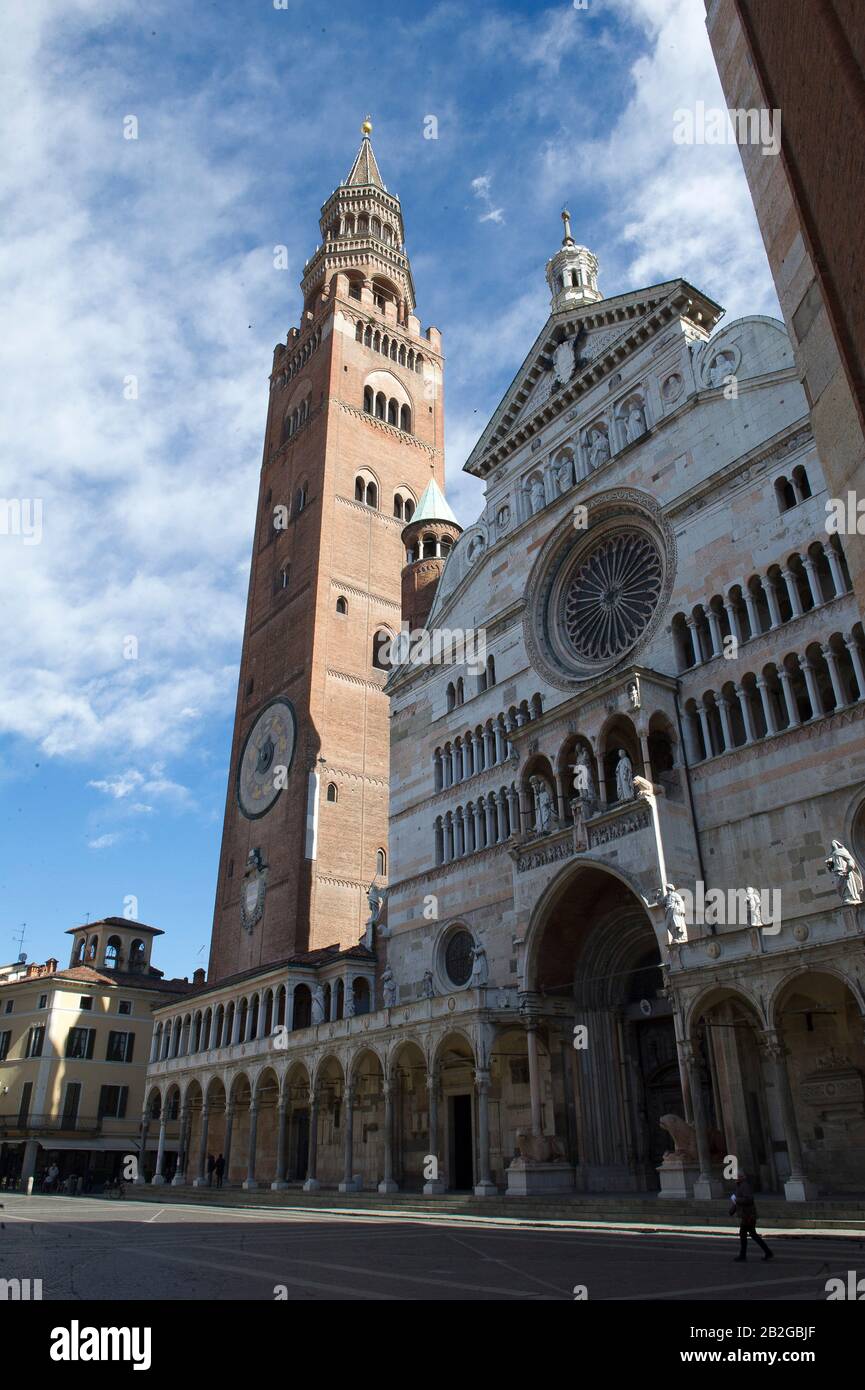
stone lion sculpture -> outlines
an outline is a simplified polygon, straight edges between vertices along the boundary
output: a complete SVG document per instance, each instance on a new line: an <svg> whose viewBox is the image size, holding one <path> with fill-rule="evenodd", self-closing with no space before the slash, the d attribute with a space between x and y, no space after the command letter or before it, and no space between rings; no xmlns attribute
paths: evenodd
<svg viewBox="0 0 865 1390"><path fill-rule="evenodd" d="M675 1114L667 1114L660 1117L659 1125L669 1133L674 1147L663 1154L663 1161L676 1158L695 1163L698 1157L694 1126ZM714 1155L723 1155L725 1151L723 1135L716 1129L710 1128L708 1132L710 1153Z"/></svg>
<svg viewBox="0 0 865 1390"><path fill-rule="evenodd" d="M530 1130L518 1129L515 1136L515 1143L517 1154L517 1161L521 1160L523 1164L535 1164L567 1161L563 1142L557 1136L535 1135Z"/></svg>

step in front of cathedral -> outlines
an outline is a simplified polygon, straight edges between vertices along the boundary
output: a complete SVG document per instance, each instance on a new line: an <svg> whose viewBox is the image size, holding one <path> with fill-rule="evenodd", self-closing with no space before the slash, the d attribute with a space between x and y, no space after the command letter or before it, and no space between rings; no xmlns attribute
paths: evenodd
<svg viewBox="0 0 865 1390"><path fill-rule="evenodd" d="M656 1195L611 1194L575 1195L565 1199L509 1198L503 1194L481 1198L468 1194L453 1193L436 1196L398 1192L386 1196L371 1192L342 1193L335 1190L305 1193L299 1185L275 1193L265 1188L254 1191L230 1188L217 1191L190 1187L144 1187L128 1189L129 1198L166 1205L173 1204L301 1211L330 1211L374 1218L413 1219L453 1218L501 1223L606 1228L651 1232L685 1227L706 1232L731 1232L734 1228L727 1199L698 1201L658 1200ZM865 1230L865 1194L856 1196L791 1203L776 1195L758 1196L761 1229L807 1234L827 1233L860 1237Z"/></svg>

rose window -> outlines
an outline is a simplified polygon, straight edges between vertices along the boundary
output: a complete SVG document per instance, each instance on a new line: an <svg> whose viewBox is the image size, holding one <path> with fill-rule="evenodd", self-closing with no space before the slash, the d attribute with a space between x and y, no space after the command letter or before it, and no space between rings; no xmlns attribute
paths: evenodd
<svg viewBox="0 0 865 1390"><path fill-rule="evenodd" d="M595 663L612 660L629 650L643 634L655 612L663 585L664 573L662 558L653 541L641 530L607 535L581 559L563 587L560 603L561 626L568 646L580 660Z"/></svg>

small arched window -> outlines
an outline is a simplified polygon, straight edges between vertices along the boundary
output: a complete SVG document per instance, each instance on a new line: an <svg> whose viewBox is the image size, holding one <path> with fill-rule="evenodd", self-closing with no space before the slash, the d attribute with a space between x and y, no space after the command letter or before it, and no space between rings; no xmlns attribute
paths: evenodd
<svg viewBox="0 0 865 1390"><path fill-rule="evenodd" d="M343 596L338 596L336 604L336 613L343 615L347 614L348 608L347 599Z"/></svg>
<svg viewBox="0 0 865 1390"><path fill-rule="evenodd" d="M295 513L298 514L307 506L307 484L303 483L297 490L295 501Z"/></svg>
<svg viewBox="0 0 865 1390"><path fill-rule="evenodd" d="M386 417L386 399L383 392L377 392L375 400L375 416L383 421Z"/></svg>
<svg viewBox="0 0 865 1390"><path fill-rule="evenodd" d="M385 876L387 872L387 857L384 849L379 848L376 857L376 876L381 877Z"/></svg>
<svg viewBox="0 0 865 1390"><path fill-rule="evenodd" d="M274 587L277 592L284 591L288 589L290 582L290 565L286 563L280 567L277 573Z"/></svg>
<svg viewBox="0 0 865 1390"><path fill-rule="evenodd" d="M363 502L365 498L365 483L362 477L358 476L355 481L355 501Z"/></svg>
<svg viewBox="0 0 865 1390"><path fill-rule="evenodd" d="M395 399L391 398L388 403L387 412L387 420L389 424L396 426L399 424L399 407L398 403Z"/></svg>
<svg viewBox="0 0 865 1390"><path fill-rule="evenodd" d="M486 667L487 677L487 686L492 688L496 683L496 677L494 657L490 655L487 659Z"/></svg>
<svg viewBox="0 0 865 1390"><path fill-rule="evenodd" d="M404 515L404 505L402 497L397 493L394 498L393 514L396 519L403 519Z"/></svg>
<svg viewBox="0 0 865 1390"><path fill-rule="evenodd" d="M411 499L406 499L404 507L404 519L408 522L412 519L415 509L415 502Z"/></svg>
<svg viewBox="0 0 865 1390"><path fill-rule="evenodd" d="M86 939L82 937L78 943L75 959L79 963L83 962L85 957L86 943Z"/></svg>
<svg viewBox="0 0 865 1390"><path fill-rule="evenodd" d="M403 404L400 410L400 427L404 433L411 433L411 411L409 405Z"/></svg>
<svg viewBox="0 0 865 1390"><path fill-rule="evenodd" d="M120 938L116 936L111 936L106 944L104 964L107 968L116 969L119 962L121 943Z"/></svg>
<svg viewBox="0 0 865 1390"><path fill-rule="evenodd" d="M456 690L454 685L452 682L448 684L446 695L447 701L447 711L450 712L456 707Z"/></svg>
<svg viewBox="0 0 865 1390"><path fill-rule="evenodd" d="M336 803L338 800L338 790L336 784L332 782L328 784L326 794L326 799L328 803Z"/></svg>
<svg viewBox="0 0 865 1390"><path fill-rule="evenodd" d="M446 557L451 551L453 543L451 537L445 537L441 539L440 548L440 552L442 556Z"/></svg>
<svg viewBox="0 0 865 1390"><path fill-rule="evenodd" d="M87 953L87 958L90 960L95 960L97 952L97 937L93 936L90 940Z"/></svg>
<svg viewBox="0 0 865 1390"><path fill-rule="evenodd" d="M422 537L421 548L421 558L434 558L436 555L436 539L434 535L430 534L426 534Z"/></svg>
<svg viewBox="0 0 865 1390"><path fill-rule="evenodd" d="M374 394L371 387L366 386L364 390L364 411L370 414L374 414Z"/></svg>
<svg viewBox="0 0 865 1390"><path fill-rule="evenodd" d="M456 699L457 705L462 705L465 699L464 692L464 682L462 677L460 677L457 682L456 691Z"/></svg>
<svg viewBox="0 0 865 1390"><path fill-rule="evenodd" d="M374 668L386 671L390 669L390 647L391 635L387 630L383 629L375 633L373 640L372 663Z"/></svg>
<svg viewBox="0 0 865 1390"><path fill-rule="evenodd" d="M366 498L365 496L366 505L373 508L377 508L378 502L378 496L377 487L374 482L368 482L366 489Z"/></svg>
<svg viewBox="0 0 865 1390"><path fill-rule="evenodd" d="M363 340L363 325L361 321L358 321L356 328L356 341L362 344Z"/></svg>

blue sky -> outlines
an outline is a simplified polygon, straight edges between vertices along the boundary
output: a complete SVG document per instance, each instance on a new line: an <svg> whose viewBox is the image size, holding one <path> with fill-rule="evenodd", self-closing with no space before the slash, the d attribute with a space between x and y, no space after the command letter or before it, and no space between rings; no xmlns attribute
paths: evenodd
<svg viewBox="0 0 865 1390"><path fill-rule="evenodd" d="M0 379L4 381L0 497L42 500L41 543L0 534L0 600L6 620L0 684L0 960L14 959L21 922L31 960L66 954L64 931L86 918L117 914L135 897L140 918L166 931L154 961L169 974L186 974L206 962L272 346L298 320L301 267L318 242L318 208L351 166L367 111L384 182L401 197L421 319L445 335L448 496L464 524L479 512L481 492L460 468L548 314L544 264L561 239L560 208L570 205L574 234L601 258L600 286L608 295L682 274L737 314L779 312L735 146L679 146L671 140L676 109L724 104L704 29L701 0L590 0L585 10L563 3L371 4L184 0L6 0L0 19L0 119L3 131ZM273 246L288 246L289 270L275 269ZM438 120L438 139L424 139L426 117ZM137 140L123 138L127 116L137 119Z"/></svg>

